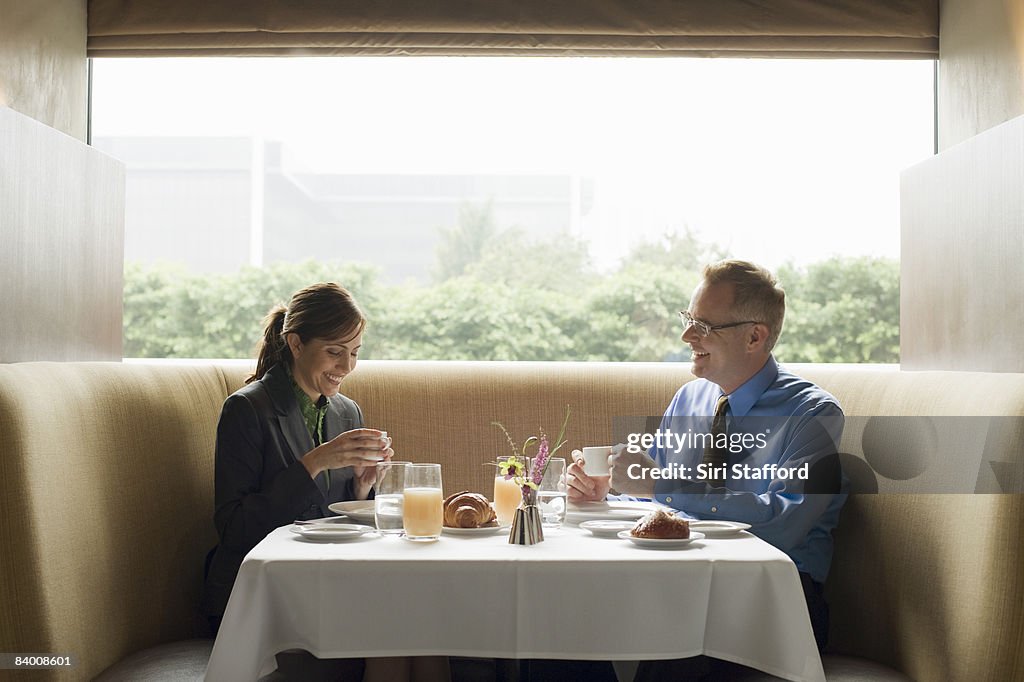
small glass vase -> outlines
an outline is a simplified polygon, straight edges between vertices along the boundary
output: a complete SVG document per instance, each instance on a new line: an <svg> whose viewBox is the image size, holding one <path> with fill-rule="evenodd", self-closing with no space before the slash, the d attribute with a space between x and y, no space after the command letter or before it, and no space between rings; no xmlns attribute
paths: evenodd
<svg viewBox="0 0 1024 682"><path fill-rule="evenodd" d="M523 487L523 500L515 511L509 537L508 544L531 545L544 541L541 513L537 505L537 491L529 487Z"/></svg>

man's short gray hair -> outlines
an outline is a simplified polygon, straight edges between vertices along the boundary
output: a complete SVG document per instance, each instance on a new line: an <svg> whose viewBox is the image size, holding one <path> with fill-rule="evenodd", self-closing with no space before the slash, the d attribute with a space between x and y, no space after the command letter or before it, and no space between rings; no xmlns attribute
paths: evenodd
<svg viewBox="0 0 1024 682"><path fill-rule="evenodd" d="M734 313L738 320L751 320L767 325L769 332L765 347L769 352L773 349L782 331L785 313L785 292L774 275L767 269L747 261L737 260L722 260L705 266L702 273L705 282L709 285L728 282L734 285Z"/></svg>

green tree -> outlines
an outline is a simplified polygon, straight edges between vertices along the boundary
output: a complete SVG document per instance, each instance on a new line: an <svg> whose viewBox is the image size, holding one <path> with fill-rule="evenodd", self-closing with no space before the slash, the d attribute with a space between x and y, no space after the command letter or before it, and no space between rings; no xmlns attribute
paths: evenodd
<svg viewBox="0 0 1024 682"><path fill-rule="evenodd" d="M480 261L485 250L499 233L493 213L492 201L481 205L467 204L461 205L457 224L453 227L439 228L439 240L435 250L436 263L433 272L435 281L441 282L464 274L469 267Z"/></svg>
<svg viewBox="0 0 1024 682"><path fill-rule="evenodd" d="M688 227L681 232L666 232L660 239L643 241L633 247L620 265L621 269L637 266L648 268L665 268L678 272L699 273L704 264L726 258L728 253L721 247L715 244L701 242Z"/></svg>
<svg viewBox="0 0 1024 682"><path fill-rule="evenodd" d="M530 238L520 229L508 229L495 236L483 251L479 260L467 268L466 275L483 282L500 283L510 287L562 292L567 295L575 295L584 291L593 277L586 243L566 233L551 234L543 238Z"/></svg>
<svg viewBox="0 0 1024 682"><path fill-rule="evenodd" d="M513 287L500 282L485 282L473 277L460 277L429 287L411 287L396 291L391 301L392 307L373 328L375 335L379 334L379 349L374 357L389 359L475 360L542 360L571 359L573 341L564 333L562 298L549 292Z"/></svg>
<svg viewBox="0 0 1024 682"><path fill-rule="evenodd" d="M787 292L787 317L776 353L781 360L792 362L810 362L893 363L899 361L899 264L895 260L865 257L847 258L836 257L802 268L788 265L779 269L778 276Z"/></svg>
<svg viewBox="0 0 1024 682"><path fill-rule="evenodd" d="M515 227L498 228L492 204L488 203L481 205L463 204L456 226L439 230L439 242L435 248L434 282L439 283L465 275L481 281L528 288L535 287L567 292L581 291L584 285L582 278L589 273L589 253L585 242L563 231L540 238L531 238L522 229Z"/></svg>
<svg viewBox="0 0 1024 682"><path fill-rule="evenodd" d="M531 240L515 229L495 236L483 249L481 260L467 266L466 273L432 285L382 286L376 269L365 264L317 262L287 263L217 275L198 274L166 265L125 265L124 320L125 355L129 357L175 357L252 358L264 316L275 302L285 303L296 290L318 281L337 281L352 291L370 319L362 357L393 359L660 361L687 359L676 311L686 308L702 263L721 254L687 234L636 247L616 270L604 275L591 270L582 243L558 237ZM899 302L898 263L887 259L835 258L803 268L787 265L777 272L787 291L787 321L776 354L784 362L897 362L899 347Z"/></svg>
<svg viewBox="0 0 1024 682"><path fill-rule="evenodd" d="M647 268L635 263L605 277L589 291L583 306L583 317L576 329L582 330L577 340L578 359L610 361L660 361L668 359L677 359L682 348L678 311L686 308L690 294L697 280L697 274L680 269Z"/></svg>
<svg viewBox="0 0 1024 682"><path fill-rule="evenodd" d="M177 267L159 264L148 268L135 264L127 264L125 269L124 324L125 356L130 357L227 358L250 358L261 333L261 322L273 304L287 302L295 291L318 281L335 281L349 289L365 309L372 310L379 306L375 268L366 265L307 261L299 264L281 263L263 268L245 267L232 274L208 274L192 273Z"/></svg>
<svg viewBox="0 0 1024 682"><path fill-rule="evenodd" d="M164 264L148 267L132 262L125 264L123 302L123 331L124 353L126 357L154 358L177 357L176 346L182 335L193 335L199 332L191 323L183 324L190 316L189 302L185 295L191 275L182 268Z"/></svg>
<svg viewBox="0 0 1024 682"><path fill-rule="evenodd" d="M716 246L700 242L689 229L681 233L668 233L659 239L639 243L624 257L618 269L594 281L584 298L583 313L579 328L589 330L577 341L578 359L616 361L653 361L678 360L688 356L680 339L681 330L677 312L686 308L693 289L699 280L699 272L704 263L724 257L724 253Z"/></svg>

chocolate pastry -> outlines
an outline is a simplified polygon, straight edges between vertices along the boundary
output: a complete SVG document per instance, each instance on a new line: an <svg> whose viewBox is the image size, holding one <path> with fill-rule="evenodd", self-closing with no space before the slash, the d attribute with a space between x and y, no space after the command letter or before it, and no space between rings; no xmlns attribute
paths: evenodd
<svg viewBox="0 0 1024 682"><path fill-rule="evenodd" d="M667 539L687 539L690 535L689 524L687 520L667 513L660 509L652 512L640 519L631 531L632 536L640 538Z"/></svg>

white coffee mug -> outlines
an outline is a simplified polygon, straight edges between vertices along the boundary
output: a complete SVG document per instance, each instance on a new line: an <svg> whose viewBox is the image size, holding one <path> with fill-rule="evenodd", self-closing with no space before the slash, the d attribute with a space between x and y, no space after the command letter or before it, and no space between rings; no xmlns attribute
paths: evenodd
<svg viewBox="0 0 1024 682"><path fill-rule="evenodd" d="M591 447L584 447L582 451L584 463L584 472L589 476L609 476L609 466L608 459L611 454L612 446L593 446Z"/></svg>

